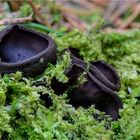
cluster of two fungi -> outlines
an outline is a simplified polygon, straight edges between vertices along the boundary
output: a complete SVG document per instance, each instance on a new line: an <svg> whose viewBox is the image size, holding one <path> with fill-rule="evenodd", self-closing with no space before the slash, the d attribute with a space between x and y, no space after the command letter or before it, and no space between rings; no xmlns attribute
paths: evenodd
<svg viewBox="0 0 140 140"><path fill-rule="evenodd" d="M86 108L92 105L95 105L95 108L106 113L106 114L111 116L112 120L117 120L119 116L119 111L123 106L121 100L118 95L116 91L118 91L120 87L120 80L118 75L114 68L110 65L103 61L97 61L89 63L84 62L80 55L78 50L73 48L68 48L70 49L64 50L69 52L71 57L72 62L71 66L64 72L69 79L67 83L62 83L58 81L54 78L52 81L51 86L55 93L56 94L63 94L70 86L73 87L68 93L69 104L70 103L76 108L80 106ZM0 67L0 71L1 75L12 73L18 71L22 71L23 75L27 77L35 77L43 73L49 63L55 64L57 58L56 53L56 45L54 41L51 37L24 27L17 25L9 26L0 32L0 60L1 58ZM75 87L73 86L77 82L79 75L84 72L86 72L86 82L82 84Z"/></svg>

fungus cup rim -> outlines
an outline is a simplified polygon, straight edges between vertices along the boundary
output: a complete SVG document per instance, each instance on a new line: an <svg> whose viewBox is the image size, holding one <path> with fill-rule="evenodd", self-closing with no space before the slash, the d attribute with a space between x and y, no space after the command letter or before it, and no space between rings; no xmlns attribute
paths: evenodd
<svg viewBox="0 0 140 140"><path fill-rule="evenodd" d="M70 52L71 56L73 62L84 63L85 65L89 65L89 70L96 73L96 72L100 74L95 75L97 76L95 77L101 79L98 81L102 81L103 83L114 91L120 90L119 89L121 86L121 84L119 76L116 71L112 65L108 64L104 61L102 60L98 60L92 63L91 62L87 63L82 60L78 57L72 52L71 52L71 47L70 49L69 47L68 52ZM106 66L110 69L111 69L114 75L117 79L116 78L117 82L116 84L111 83L108 79L108 78L103 75L99 75L103 72L99 71L101 70L95 67L97 66L94 66L94 63L100 63ZM103 76L100 78L98 77ZM72 48L72 49L76 49L74 48ZM77 48L76 51L78 51ZM103 80L104 78L105 82Z"/></svg>

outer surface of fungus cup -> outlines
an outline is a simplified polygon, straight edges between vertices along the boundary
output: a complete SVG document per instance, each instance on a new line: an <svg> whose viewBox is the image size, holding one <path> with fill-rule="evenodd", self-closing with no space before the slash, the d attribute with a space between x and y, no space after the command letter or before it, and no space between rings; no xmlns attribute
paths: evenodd
<svg viewBox="0 0 140 140"><path fill-rule="evenodd" d="M98 61L97 61L89 63L90 67L89 70L97 79L103 83L108 87L115 91L118 90L119 90L120 86L120 79L117 73L113 67L105 62L106 61L100 61L102 60ZM73 48L69 48L69 50L68 50L71 54L72 55L72 59L79 61L80 61L81 57L79 53L79 50Z"/></svg>
<svg viewBox="0 0 140 140"><path fill-rule="evenodd" d="M92 105L95 105L95 108L99 109L99 110L104 112L112 118L112 120L117 120L117 119L119 116L119 109L122 108L122 104L121 100L117 94L114 91L103 84L90 73L87 73L87 81L83 84L73 89L68 93L68 97L70 101L69 103L76 107L82 106L86 108Z"/></svg>
<svg viewBox="0 0 140 140"><path fill-rule="evenodd" d="M12 73L18 71L22 71L24 76L29 76L34 77L39 75L43 73L48 63L55 63L56 59L56 45L52 38L48 36L43 34L24 27L17 25L12 25L1 31L0 32L0 60L1 58L0 67L0 72L3 76L3 74Z"/></svg>
<svg viewBox="0 0 140 140"><path fill-rule="evenodd" d="M117 120L117 119L119 116L119 109L122 108L122 104L121 100L117 94L111 89L102 83L91 74L93 73L87 72L86 79L87 77L87 81L83 84L77 87L72 89L68 94L68 97L70 101L69 103L76 107L82 106L86 108L92 105L93 103L95 106L95 108L100 109L98 110L102 111L111 116L112 120ZM80 61L80 65L75 64L75 65L73 68L76 70L71 70L71 72L69 72L68 77L70 78L70 82L75 82L75 76L72 75L76 75L77 72L79 75L80 69L82 74L83 71L85 71L84 64L82 65Z"/></svg>

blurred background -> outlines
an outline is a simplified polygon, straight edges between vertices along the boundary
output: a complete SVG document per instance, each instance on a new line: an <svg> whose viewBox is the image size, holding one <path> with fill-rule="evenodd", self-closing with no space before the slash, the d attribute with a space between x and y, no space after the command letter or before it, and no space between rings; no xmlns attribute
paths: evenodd
<svg viewBox="0 0 140 140"><path fill-rule="evenodd" d="M103 26L102 30L108 32L116 31L118 32L122 32L133 29L134 28L140 28L140 1L138 0L1 0L0 5L0 25L4 25L16 23L37 23L35 24L29 24L32 26L41 25L45 25L49 29L57 30L58 31L67 32L73 29L73 28L77 28L82 31L85 31L92 27L101 22L104 22L104 26ZM42 26L39 28L44 27Z"/></svg>

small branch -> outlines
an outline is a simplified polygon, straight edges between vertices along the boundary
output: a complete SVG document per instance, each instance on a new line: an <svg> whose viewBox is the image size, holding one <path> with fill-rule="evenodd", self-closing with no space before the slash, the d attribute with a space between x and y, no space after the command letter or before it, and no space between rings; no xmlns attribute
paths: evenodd
<svg viewBox="0 0 140 140"><path fill-rule="evenodd" d="M132 2L130 1L129 1L125 4L124 4L112 14L110 18L112 22L115 22L117 19L118 18L131 6Z"/></svg>
<svg viewBox="0 0 140 140"><path fill-rule="evenodd" d="M87 27L87 24L85 22L81 21L75 16L71 14L63 13L63 16L66 21L70 23L69 24L73 27L77 28L82 31L86 31Z"/></svg>
<svg viewBox="0 0 140 140"><path fill-rule="evenodd" d="M0 20L0 25L4 25L13 24L22 23L29 22L33 20L31 16L23 18L21 18L7 19Z"/></svg>
<svg viewBox="0 0 140 140"><path fill-rule="evenodd" d="M38 8L36 8L33 2L31 1L33 0L28 0L28 2L30 5L33 11L38 18L40 23L41 22L43 24L49 26L47 27L51 27L51 25L47 22L46 22L40 13L39 14Z"/></svg>
<svg viewBox="0 0 140 140"><path fill-rule="evenodd" d="M20 7L21 6L23 1L22 0L18 0L12 1L8 0L10 1L7 1L10 7L11 11L18 11Z"/></svg>
<svg viewBox="0 0 140 140"><path fill-rule="evenodd" d="M120 26L121 29L124 29L128 27L135 19L140 13L140 5L139 3L130 17L129 17L125 23Z"/></svg>
<svg viewBox="0 0 140 140"><path fill-rule="evenodd" d="M92 10L98 7L96 6L92 3L91 5L91 2L84 0L70 0L73 2L84 8L88 8L86 9L91 10L92 8Z"/></svg>
<svg viewBox="0 0 140 140"><path fill-rule="evenodd" d="M121 18L117 18L114 23L114 26L115 24L118 28L124 24L123 20Z"/></svg>
<svg viewBox="0 0 140 140"><path fill-rule="evenodd" d="M132 22L134 23L131 23L131 27L134 28L140 28L140 23L136 22Z"/></svg>
<svg viewBox="0 0 140 140"><path fill-rule="evenodd" d="M84 16L92 14L95 10L94 9L96 8L85 10L87 9L76 8L62 5L61 3L56 3L56 7L55 8L60 11L64 13L69 13L73 14L77 16L82 16L80 15ZM98 9L99 11L99 8Z"/></svg>
<svg viewBox="0 0 140 140"><path fill-rule="evenodd" d="M102 7L106 7L110 1L111 0L89 0L90 2L98 6Z"/></svg>
<svg viewBox="0 0 140 140"><path fill-rule="evenodd" d="M108 28L103 29L102 31L107 32L113 32L124 33L130 31L127 29L117 29L119 28L116 29L108 27Z"/></svg>
<svg viewBox="0 0 140 140"><path fill-rule="evenodd" d="M119 4L119 1L121 0L111 0L108 5L107 9L105 11L104 15L105 19L107 19L108 20L114 11L118 8Z"/></svg>

